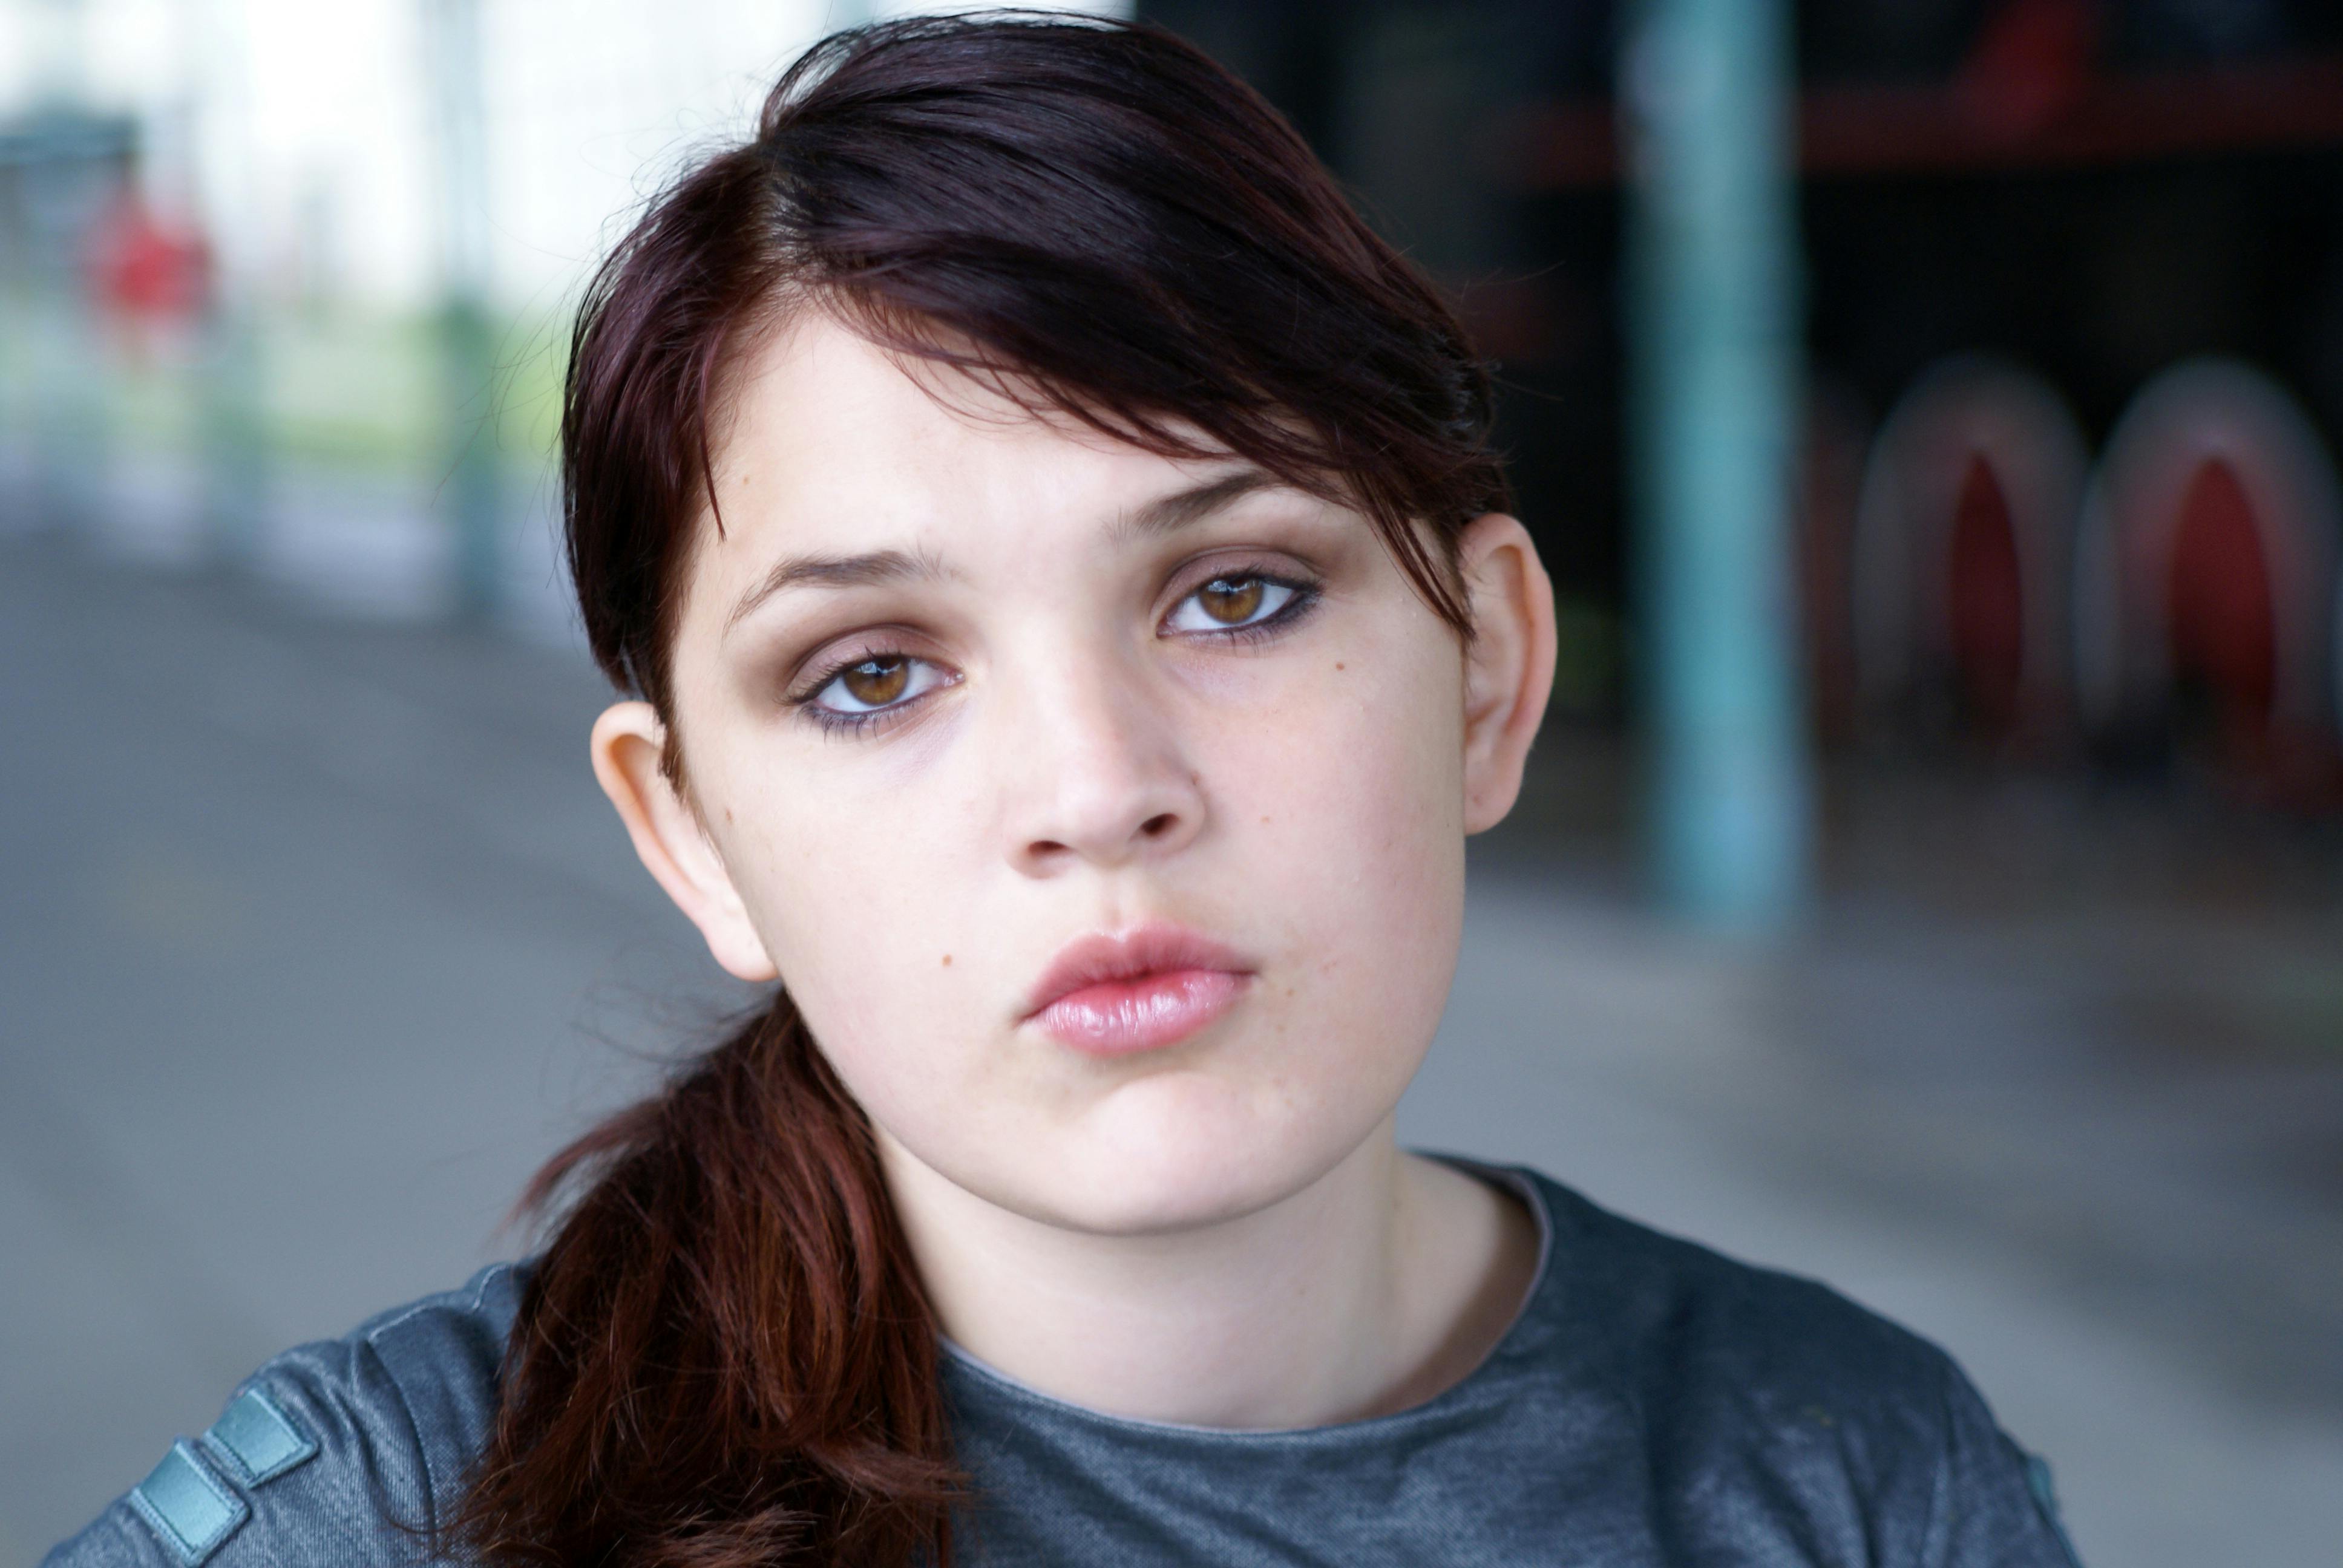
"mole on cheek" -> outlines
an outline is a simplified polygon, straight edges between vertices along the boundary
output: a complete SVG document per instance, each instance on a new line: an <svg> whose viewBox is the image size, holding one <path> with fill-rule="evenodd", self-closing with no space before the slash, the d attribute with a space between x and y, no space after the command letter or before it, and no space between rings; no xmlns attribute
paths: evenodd
<svg viewBox="0 0 2343 1568"><path fill-rule="evenodd" d="M941 967L950 967L953 961L952 957L950 953L945 953L941 959Z"/></svg>
<svg viewBox="0 0 2343 1568"><path fill-rule="evenodd" d="M1346 665L1342 661L1337 661L1334 667L1337 671L1342 671L1346 669Z"/></svg>

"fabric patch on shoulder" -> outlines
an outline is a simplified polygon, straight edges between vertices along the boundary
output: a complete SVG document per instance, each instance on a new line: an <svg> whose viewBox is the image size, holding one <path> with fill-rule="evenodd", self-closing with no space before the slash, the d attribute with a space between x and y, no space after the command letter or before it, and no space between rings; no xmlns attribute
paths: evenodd
<svg viewBox="0 0 2343 1568"><path fill-rule="evenodd" d="M318 1446L291 1418L256 1389L246 1389L236 1396L205 1434L206 1439L233 1460L246 1484L257 1485L286 1473L317 1454Z"/></svg>
<svg viewBox="0 0 2343 1568"><path fill-rule="evenodd" d="M188 1568L203 1563L247 1518L250 1511L245 1501L215 1477L185 1441L176 1442L156 1468L128 1494L132 1505L176 1558Z"/></svg>

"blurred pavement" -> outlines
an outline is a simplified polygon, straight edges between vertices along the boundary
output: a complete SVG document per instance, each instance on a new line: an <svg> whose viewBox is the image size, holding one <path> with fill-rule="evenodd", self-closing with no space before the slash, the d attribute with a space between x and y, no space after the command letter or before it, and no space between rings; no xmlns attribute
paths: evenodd
<svg viewBox="0 0 2343 1568"><path fill-rule="evenodd" d="M650 1051L696 1037L735 999L634 859L585 767L585 730L605 693L580 654L449 628L321 621L246 581L101 567L66 538L0 538L0 1561L29 1561L213 1416L232 1382L273 1351L447 1283L513 1246L495 1227L526 1173L568 1132L647 1081ZM2267 914L2057 903L2025 919L1928 913L1891 900L1834 897L1805 940L1771 953L1715 946L1668 930L1606 888L1616 875L1547 854L1539 808L1614 766L1565 735L1546 749L1523 824L1478 847L1464 959L1443 1039L1402 1110L1407 1142L1537 1164L1612 1206L1745 1257L1817 1274L1952 1349L2019 1439L2055 1460L2077 1544L2096 1568L2290 1568L2333 1560L2343 1525L2343 1057L2342 890Z"/></svg>

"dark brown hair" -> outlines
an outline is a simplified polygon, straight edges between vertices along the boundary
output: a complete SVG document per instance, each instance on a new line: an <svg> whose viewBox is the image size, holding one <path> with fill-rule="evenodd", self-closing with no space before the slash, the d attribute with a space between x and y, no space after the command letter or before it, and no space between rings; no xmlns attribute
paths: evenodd
<svg viewBox="0 0 2343 1568"><path fill-rule="evenodd" d="M592 651L613 682L674 717L668 659L689 549L714 500L712 466L728 369L748 337L789 310L824 308L889 349L950 367L1019 400L1171 457L1232 454L1359 510L1432 608L1464 633L1453 550L1463 525L1510 500L1489 440L1488 380L1438 291L1365 226L1305 146L1265 102L1192 48L1158 29L1055 15L1001 14L891 23L836 35L801 58L771 92L752 140L700 161L654 202L588 287L572 338L561 439L569 559ZM954 1469L931 1316L883 1183L870 1128L782 991L769 1009L647 1101L572 1143L534 1180L523 1205L562 1212L529 1281L508 1351L500 1413L456 1529L492 1562L735 1568L781 1562L879 1564L950 1557L950 1516L965 1482Z"/></svg>

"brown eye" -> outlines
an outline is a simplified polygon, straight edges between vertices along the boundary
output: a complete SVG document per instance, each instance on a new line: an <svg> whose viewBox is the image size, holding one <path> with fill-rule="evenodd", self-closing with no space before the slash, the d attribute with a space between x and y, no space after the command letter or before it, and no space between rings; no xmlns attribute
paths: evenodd
<svg viewBox="0 0 2343 1568"><path fill-rule="evenodd" d="M1215 578L1199 589L1196 596L1199 605L1212 619L1226 625L1242 624L1252 618L1260 609L1266 589L1264 581L1258 578Z"/></svg>
<svg viewBox="0 0 2343 1568"><path fill-rule="evenodd" d="M1298 595L1306 608L1309 589L1261 575L1215 577L1190 592L1165 619L1163 629L1172 633L1220 635L1262 628L1292 618Z"/></svg>
<svg viewBox="0 0 2343 1568"><path fill-rule="evenodd" d="M841 671L838 678L847 695L856 702L870 708L884 707L900 699L910 682L910 661L901 656L868 659Z"/></svg>
<svg viewBox="0 0 2343 1568"><path fill-rule="evenodd" d="M902 713L913 709L930 692L957 682L956 673L932 660L902 653L870 653L852 662L833 667L817 688L793 702L812 721L828 727L854 729L881 715Z"/></svg>

